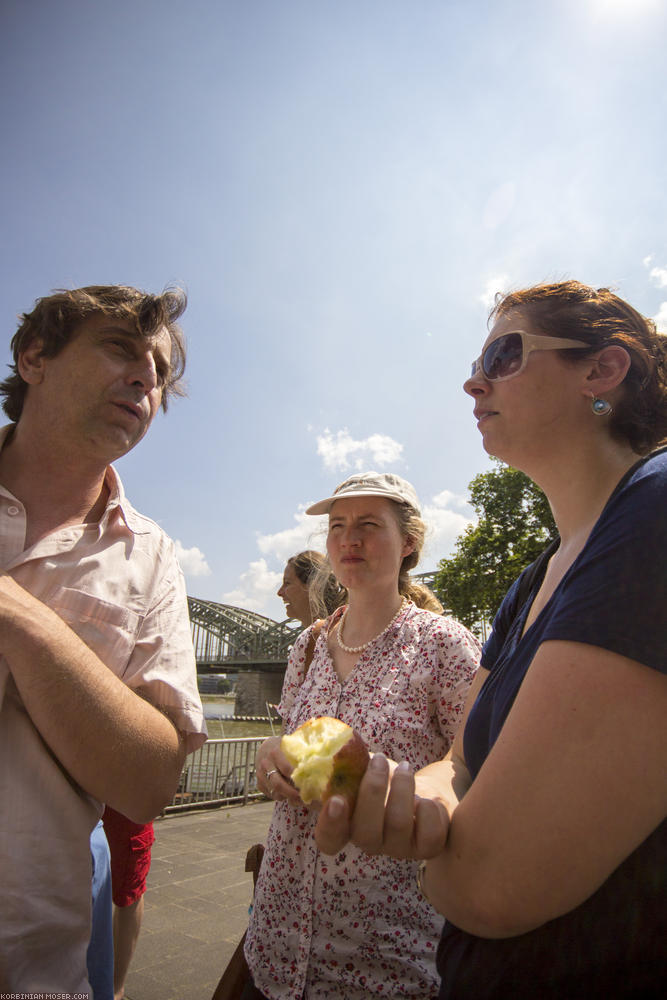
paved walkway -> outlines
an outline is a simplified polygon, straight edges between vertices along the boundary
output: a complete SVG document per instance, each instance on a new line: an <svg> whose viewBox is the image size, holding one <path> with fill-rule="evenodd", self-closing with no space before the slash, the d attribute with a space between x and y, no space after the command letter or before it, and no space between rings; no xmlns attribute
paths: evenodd
<svg viewBox="0 0 667 1000"><path fill-rule="evenodd" d="M221 973L247 925L248 908L252 894L252 876L244 870L247 850L254 843L265 841L273 807L272 803L263 801L245 806L170 815L155 821L156 840L153 848L142 930L126 985L126 996L132 1000L210 1000Z"/></svg>

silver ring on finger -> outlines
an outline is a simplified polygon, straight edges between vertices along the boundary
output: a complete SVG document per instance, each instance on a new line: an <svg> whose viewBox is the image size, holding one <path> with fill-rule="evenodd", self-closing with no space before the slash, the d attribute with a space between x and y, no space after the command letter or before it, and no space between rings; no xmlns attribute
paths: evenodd
<svg viewBox="0 0 667 1000"><path fill-rule="evenodd" d="M266 772L266 781L269 782L273 774L278 773L278 769L274 768Z"/></svg>

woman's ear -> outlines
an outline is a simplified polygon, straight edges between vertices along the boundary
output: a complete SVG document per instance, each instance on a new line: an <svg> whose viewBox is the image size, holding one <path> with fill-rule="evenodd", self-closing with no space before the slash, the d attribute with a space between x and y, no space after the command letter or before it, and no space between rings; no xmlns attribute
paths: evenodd
<svg viewBox="0 0 667 1000"><path fill-rule="evenodd" d="M410 554L415 551L415 543L413 538L409 535L405 537L402 555L403 559Z"/></svg>
<svg viewBox="0 0 667 1000"><path fill-rule="evenodd" d="M596 355L589 359L590 367L585 383L586 395L602 398L618 387L623 381L631 365L631 359L627 349L618 344L610 344L599 351Z"/></svg>
<svg viewBox="0 0 667 1000"><path fill-rule="evenodd" d="M44 376L44 365L45 357L43 351L44 346L43 341L39 338L34 338L27 347L19 353L17 364L18 373L25 382L30 385L40 384Z"/></svg>

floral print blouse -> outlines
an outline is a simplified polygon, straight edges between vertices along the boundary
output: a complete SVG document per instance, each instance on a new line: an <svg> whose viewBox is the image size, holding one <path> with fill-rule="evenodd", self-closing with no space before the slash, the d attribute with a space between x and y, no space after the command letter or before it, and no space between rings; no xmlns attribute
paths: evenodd
<svg viewBox="0 0 667 1000"><path fill-rule="evenodd" d="M350 844L334 858L319 853L313 835L317 814L282 800L276 804L258 882L246 943L246 957L257 988L272 1000L308 1000L325 997L358 1000L367 996L436 998L439 984L435 966L435 953L444 919L423 899L416 886L416 862L365 854ZM395 761L409 760L416 770L446 755L458 728L465 698L479 662L480 645L460 623L408 604L390 629L364 649L348 678L341 685L327 647L327 630L340 615L340 609L322 628L308 673L303 679L310 627L301 634L291 650L279 709L288 733L309 719L326 715L344 720L360 734L371 752L382 752Z"/></svg>

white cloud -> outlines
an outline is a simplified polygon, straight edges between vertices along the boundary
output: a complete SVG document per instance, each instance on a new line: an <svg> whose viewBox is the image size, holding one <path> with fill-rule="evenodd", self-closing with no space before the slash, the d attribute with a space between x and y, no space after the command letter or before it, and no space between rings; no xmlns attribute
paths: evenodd
<svg viewBox="0 0 667 1000"><path fill-rule="evenodd" d="M667 301L661 303L658 313L654 316L654 320L660 332L667 332Z"/></svg>
<svg viewBox="0 0 667 1000"><path fill-rule="evenodd" d="M306 515L303 506L293 516L294 522L292 526L272 534L256 532L256 545L262 557L249 563L248 569L241 573L236 587L222 595L222 602L265 615L279 621L284 620L284 605L276 595L282 580L285 564L288 558L305 549L325 550L326 518Z"/></svg>
<svg viewBox="0 0 667 1000"><path fill-rule="evenodd" d="M667 268L653 267L650 272L650 277L656 286L662 288L667 287Z"/></svg>
<svg viewBox="0 0 667 1000"><path fill-rule="evenodd" d="M244 609L264 613L263 608L276 593L282 580L282 572L277 572L270 570L265 559L260 559L250 563L248 570L241 574L237 588L223 594L223 602Z"/></svg>
<svg viewBox="0 0 667 1000"><path fill-rule="evenodd" d="M647 255L643 260L644 266L648 269L650 268L649 276L653 284L659 288L663 288L667 287L667 267L651 267L654 259L652 255Z"/></svg>
<svg viewBox="0 0 667 1000"><path fill-rule="evenodd" d="M466 497L454 494L447 489L432 498L431 503L424 506L422 512L423 518L427 525L426 542L417 571L435 568L439 561L453 553L456 541L468 525L475 524L475 517ZM468 507L468 512L462 513L464 507Z"/></svg>
<svg viewBox="0 0 667 1000"><path fill-rule="evenodd" d="M508 275L503 273L490 277L485 284L483 292L477 298L488 311L494 306L496 293L506 291L509 284L510 279Z"/></svg>
<svg viewBox="0 0 667 1000"><path fill-rule="evenodd" d="M177 538L174 543L179 564L184 575L188 577L198 577L210 575L212 571L208 565L204 553L197 547L192 547L187 550Z"/></svg>
<svg viewBox="0 0 667 1000"><path fill-rule="evenodd" d="M469 506L469 498L465 495L456 494L449 490L444 490L432 498L432 501L435 506L441 508L453 507L464 508Z"/></svg>
<svg viewBox="0 0 667 1000"><path fill-rule="evenodd" d="M322 530L326 530L326 519L305 515L305 508L301 507L294 517L295 524L291 527L273 534L263 534L257 533L257 545L263 556L273 556L281 565L281 570L288 558L305 549L311 548L322 549L324 544Z"/></svg>
<svg viewBox="0 0 667 1000"><path fill-rule="evenodd" d="M317 436L317 454L323 458L325 469L333 471L346 471L351 468L358 472L372 467L380 469L402 462L403 445L388 436L376 433L362 440L354 440L346 428L334 434L327 428L322 435Z"/></svg>

